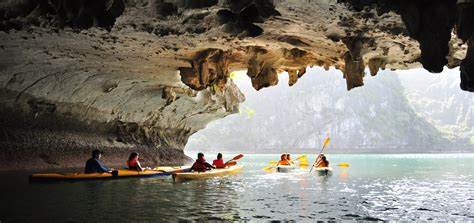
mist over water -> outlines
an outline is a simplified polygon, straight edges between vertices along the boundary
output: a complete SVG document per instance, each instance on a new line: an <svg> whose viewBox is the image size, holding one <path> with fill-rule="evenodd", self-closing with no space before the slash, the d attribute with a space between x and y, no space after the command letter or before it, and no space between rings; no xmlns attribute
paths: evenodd
<svg viewBox="0 0 474 223"><path fill-rule="evenodd" d="M437 220L453 220L474 221L474 154L432 154L370 155L327 155L331 164L350 163L350 168L341 168L334 166L334 173L329 176L321 176L315 173L309 174L307 169L299 169L287 174L263 171L269 161L277 160L278 154L272 155L246 155L239 163L245 165L241 173L203 180L173 182L171 177L109 180L29 184L27 180L28 173L1 173L3 179L7 179L0 184L0 195L3 201L0 210L0 220L8 222L13 221L122 221L126 220L147 221L192 220L296 220L306 222L317 220ZM314 161L315 155L309 155L309 162ZM208 160L213 159L213 154L206 154ZM224 154L224 158L229 158L231 154Z"/></svg>

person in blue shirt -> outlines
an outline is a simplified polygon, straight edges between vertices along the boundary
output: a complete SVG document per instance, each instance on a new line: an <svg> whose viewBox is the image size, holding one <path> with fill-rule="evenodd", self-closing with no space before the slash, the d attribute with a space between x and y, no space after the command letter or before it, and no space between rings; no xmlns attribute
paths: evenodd
<svg viewBox="0 0 474 223"><path fill-rule="evenodd" d="M85 173L96 173L111 172L111 169L107 168L101 164L100 159L102 155L102 151L101 151L97 149L92 152L92 158L91 158L88 160L87 160L85 168Z"/></svg>

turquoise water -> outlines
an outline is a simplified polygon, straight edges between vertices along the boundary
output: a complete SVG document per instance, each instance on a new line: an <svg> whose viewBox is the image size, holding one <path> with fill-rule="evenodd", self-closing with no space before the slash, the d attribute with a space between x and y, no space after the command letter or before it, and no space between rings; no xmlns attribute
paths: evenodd
<svg viewBox="0 0 474 223"><path fill-rule="evenodd" d="M311 222L315 220L455 220L474 221L474 154L404 155L334 155L328 154L331 164L350 163L350 168L340 168L335 166L332 176L320 176L316 174L309 174L307 169L300 169L288 174L262 171L269 161L276 160L279 155L247 155L239 162L245 165L243 171L238 174L204 180L172 182L171 177L90 181L80 182L28 183L27 177L29 173L1 173L0 196L2 200L0 215L0 222L22 221L130 221L222 220L294 220Z"/></svg>

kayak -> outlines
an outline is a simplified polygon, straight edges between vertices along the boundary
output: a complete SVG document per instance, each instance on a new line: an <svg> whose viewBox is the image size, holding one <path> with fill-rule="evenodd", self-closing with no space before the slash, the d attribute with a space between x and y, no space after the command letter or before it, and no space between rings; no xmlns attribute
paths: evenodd
<svg viewBox="0 0 474 223"><path fill-rule="evenodd" d="M200 179L219 176L230 174L232 174L240 171L243 167L243 165L239 165L235 166L231 166L226 168L218 168L203 172L194 171L190 172L177 172L173 173L173 180L187 180Z"/></svg>
<svg viewBox="0 0 474 223"><path fill-rule="evenodd" d="M313 168L313 171L317 172L320 175L331 175L333 170L332 167L320 167L316 168Z"/></svg>
<svg viewBox="0 0 474 223"><path fill-rule="evenodd" d="M115 170L110 173L84 173L80 172L68 173L46 173L34 174L30 175L29 180L34 182L41 181L70 181L85 180L108 179L130 178L133 177L140 178L151 177L168 176L175 172L182 171L184 167L157 167L156 169L140 171L124 169Z"/></svg>
<svg viewBox="0 0 474 223"><path fill-rule="evenodd" d="M287 173L293 171L295 169L295 165L278 165L276 168L277 172L283 173Z"/></svg>

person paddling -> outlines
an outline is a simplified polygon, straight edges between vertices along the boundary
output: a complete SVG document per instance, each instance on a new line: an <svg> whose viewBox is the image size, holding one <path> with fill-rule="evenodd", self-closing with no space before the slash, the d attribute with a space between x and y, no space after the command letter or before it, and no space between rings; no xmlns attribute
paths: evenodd
<svg viewBox="0 0 474 223"><path fill-rule="evenodd" d="M129 158L126 163L127 163L128 168L132 170L142 171L146 169L151 169L147 167L145 168L142 167L139 161L139 154L135 152L134 152L130 154Z"/></svg>
<svg viewBox="0 0 474 223"><path fill-rule="evenodd" d="M204 154L202 153L198 153L197 158L197 159L194 163L190 169L190 171L194 171L203 172L207 170L214 169L215 169L215 167L208 163L204 158Z"/></svg>
<svg viewBox="0 0 474 223"><path fill-rule="evenodd" d="M211 164L217 168L225 168L226 166L224 162L223 157L221 153L218 153L217 155L217 159L215 160L213 160L213 164Z"/></svg>
<svg viewBox="0 0 474 223"><path fill-rule="evenodd" d="M316 168L325 167L329 167L329 162L325 156L326 155L322 154L318 157L316 164L315 165Z"/></svg>
<svg viewBox="0 0 474 223"><path fill-rule="evenodd" d="M294 160L293 162L289 153L287 153L286 156L287 161L292 165L296 164L294 162Z"/></svg>
<svg viewBox="0 0 474 223"><path fill-rule="evenodd" d="M101 151L98 149L97 149L92 152L92 157L88 160L87 161L85 167L85 173L96 173L111 172L111 169L107 168L101 164L100 160L102 156L102 151Z"/></svg>
<svg viewBox="0 0 474 223"><path fill-rule="evenodd" d="M277 166L280 165L291 165L291 163L287 160L287 156L286 154L282 154L281 156L281 160L279 162L278 160Z"/></svg>

